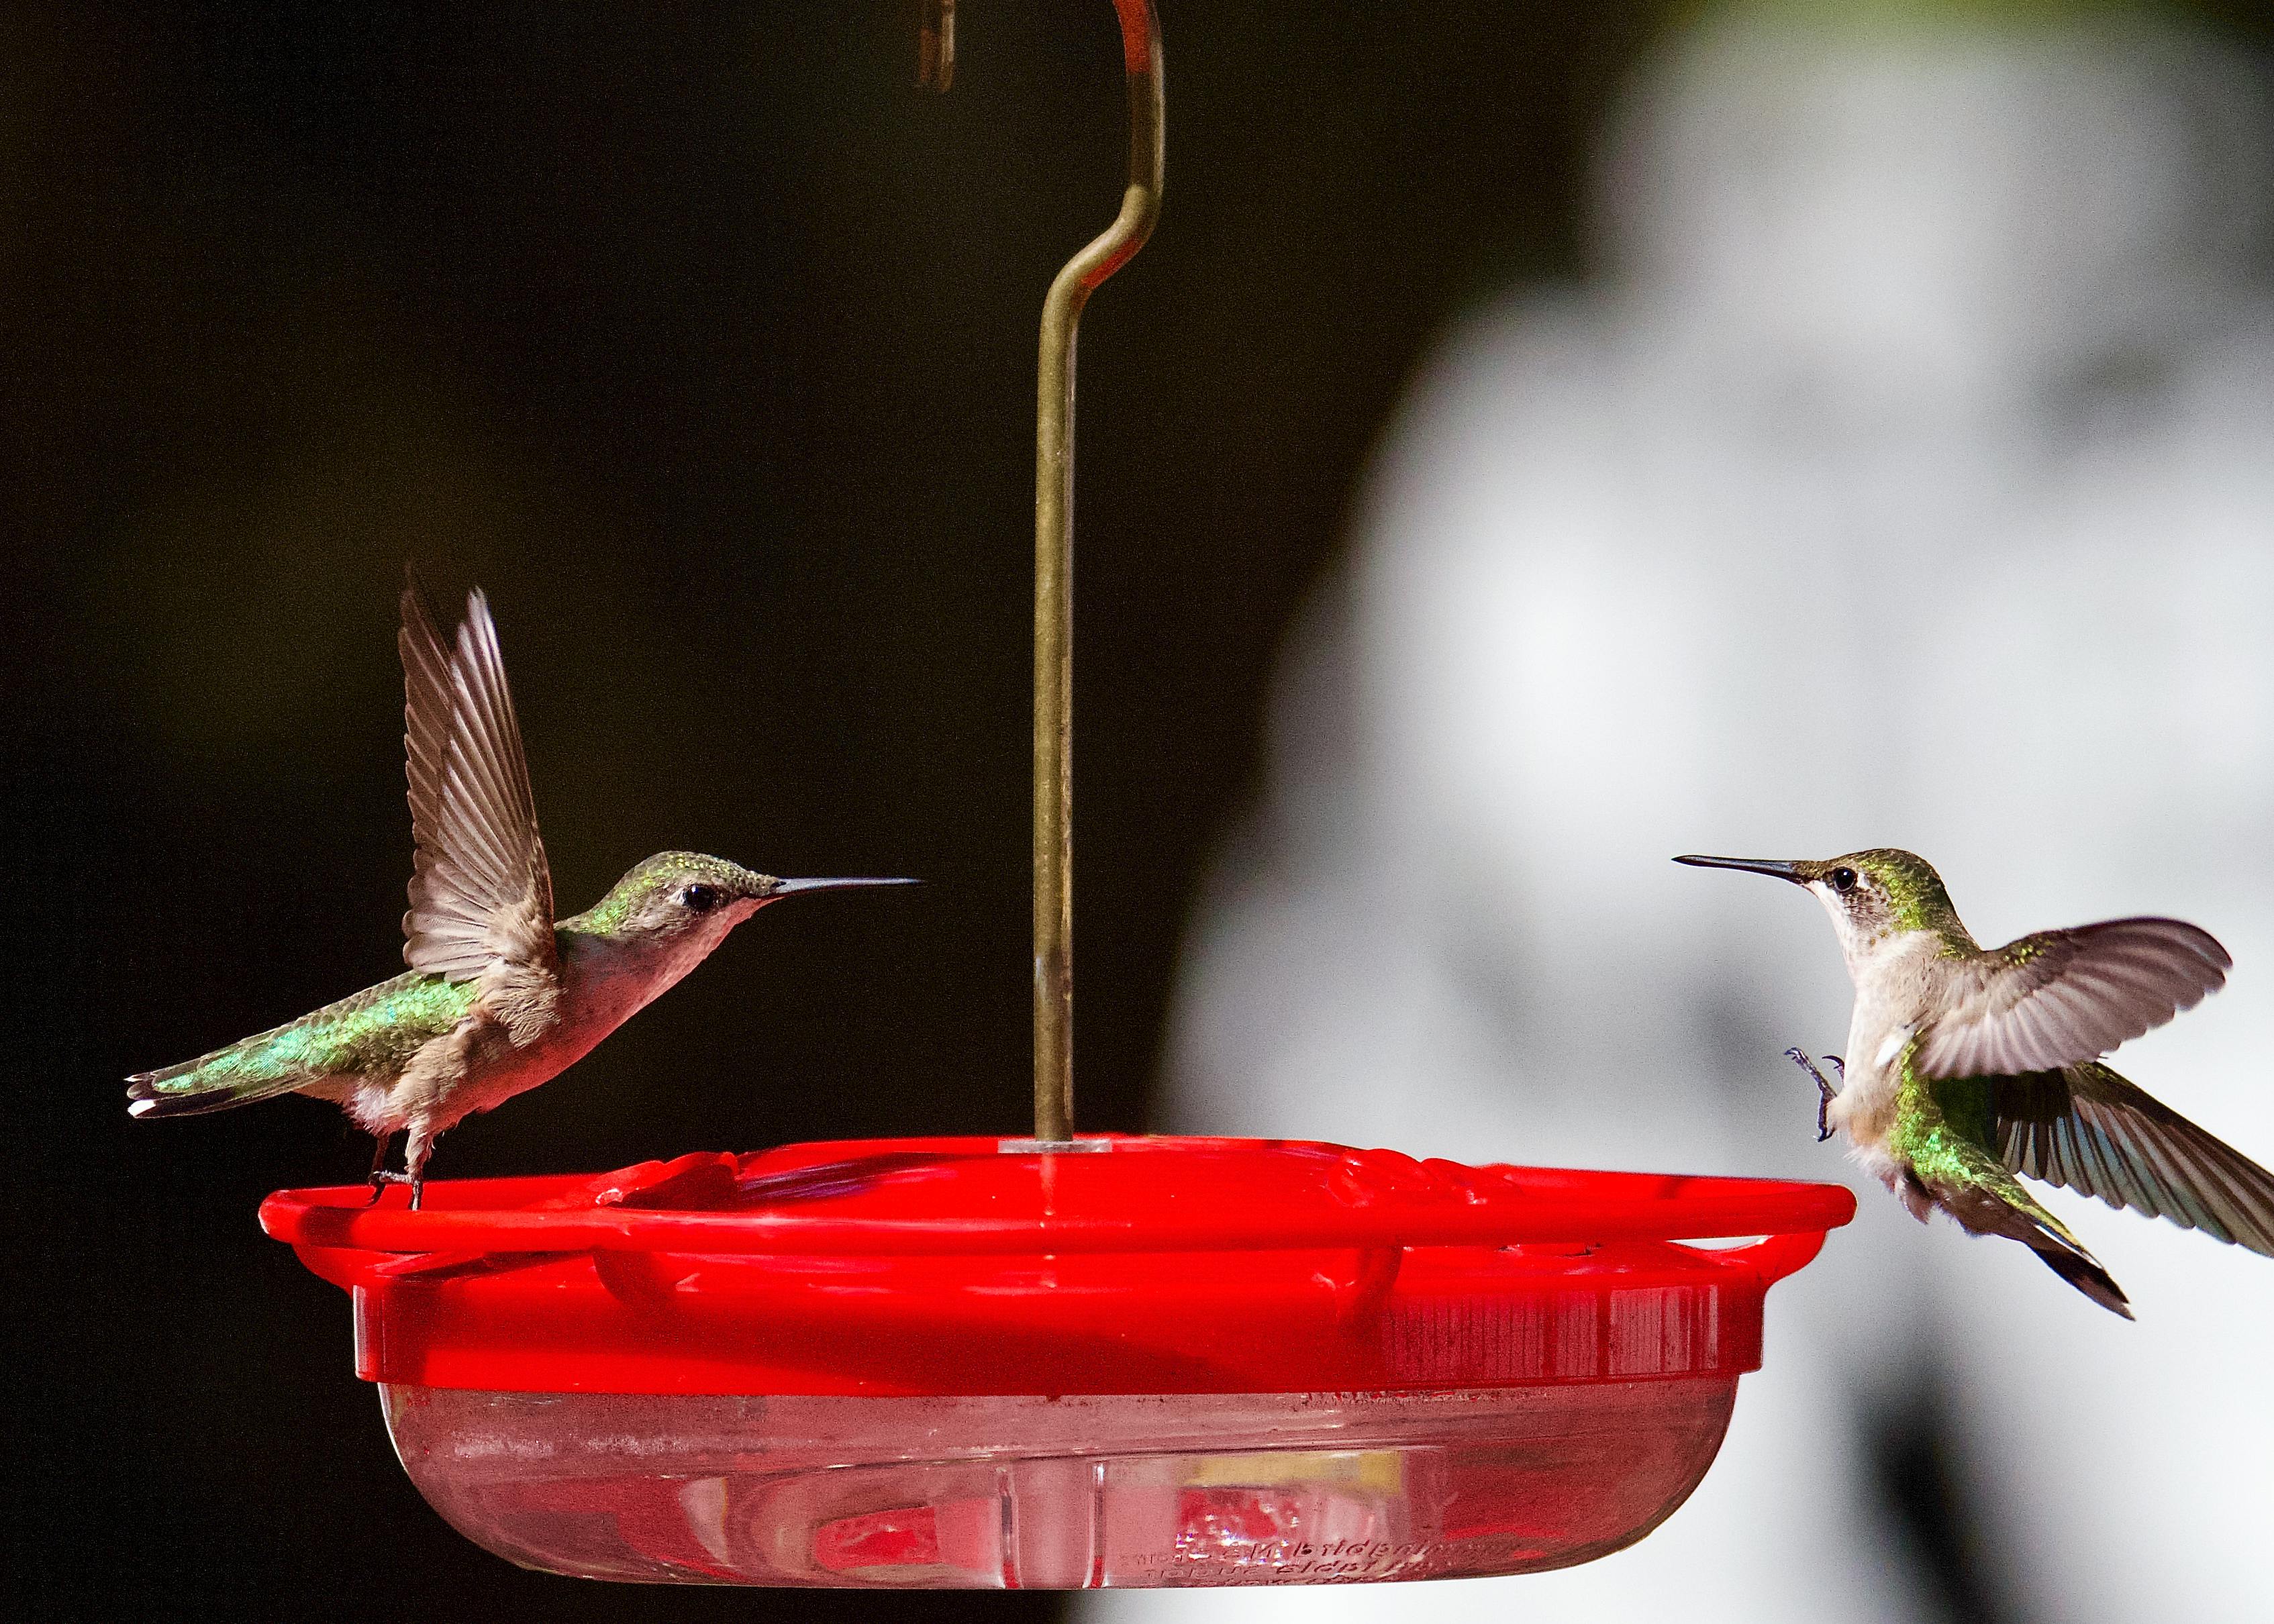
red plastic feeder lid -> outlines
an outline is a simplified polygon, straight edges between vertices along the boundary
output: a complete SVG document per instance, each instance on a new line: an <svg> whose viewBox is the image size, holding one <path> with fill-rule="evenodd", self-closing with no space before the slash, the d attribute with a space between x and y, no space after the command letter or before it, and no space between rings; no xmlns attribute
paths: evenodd
<svg viewBox="0 0 2274 1624"><path fill-rule="evenodd" d="M387 1383L509 1391L818 1395L1032 1395L1406 1390L1720 1375L1758 1368L1765 1289L1810 1260L1855 1207L1843 1187L1778 1181L1463 1165L1309 1142L1108 1136L1057 1150L990 1138L809 1143L748 1154L702 1154L603 1175L432 1183L415 1214L395 1192L373 1207L364 1186L278 1192L261 1206L263 1228L355 1297L358 1373ZM1761 1237L1723 1249L1681 1243Z"/></svg>

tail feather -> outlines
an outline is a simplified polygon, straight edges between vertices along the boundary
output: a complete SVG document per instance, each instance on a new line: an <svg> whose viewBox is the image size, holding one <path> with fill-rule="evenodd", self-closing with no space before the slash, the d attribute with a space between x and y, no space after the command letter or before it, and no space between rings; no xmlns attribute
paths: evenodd
<svg viewBox="0 0 2274 1624"><path fill-rule="evenodd" d="M1984 1155L1973 1170L1982 1182L1963 1184L1927 1183L1933 1201L1971 1234L1999 1236L2028 1245L2058 1276L2098 1305L2127 1320L2134 1320L2126 1294L2101 1264L2052 1214L2034 1199L2011 1174Z"/></svg>
<svg viewBox="0 0 2274 1624"><path fill-rule="evenodd" d="M138 1118L199 1115L233 1108L291 1091L312 1079L305 1067L280 1066L253 1046L259 1040L249 1040L184 1063L126 1077L129 1114Z"/></svg>
<svg viewBox="0 0 2274 1624"><path fill-rule="evenodd" d="M343 1102L354 1088L373 1080L391 1082L425 1044L455 1029L471 1010L479 992L474 984L454 984L441 977L410 972L337 1001L293 1021L181 1064L129 1076L129 1112L137 1116L185 1116L230 1109L293 1091Z"/></svg>
<svg viewBox="0 0 2274 1624"><path fill-rule="evenodd" d="M2128 1320L2134 1319L2126 1294L2101 1264L2082 1248L2050 1244L2036 1244L2037 1255L2059 1276L2098 1305Z"/></svg>

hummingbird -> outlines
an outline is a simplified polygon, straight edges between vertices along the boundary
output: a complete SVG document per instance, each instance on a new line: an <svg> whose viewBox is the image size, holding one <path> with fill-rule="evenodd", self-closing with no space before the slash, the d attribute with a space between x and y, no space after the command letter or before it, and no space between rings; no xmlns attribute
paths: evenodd
<svg viewBox="0 0 2274 1624"><path fill-rule="evenodd" d="M403 928L407 973L197 1059L128 1077L129 1112L138 1118L196 1115L295 1092L333 1101L378 1142L370 1176L375 1202L389 1183L408 1184L411 1209L421 1207L426 1165L438 1137L456 1124L553 1079L708 957L734 927L770 902L801 892L915 883L899 878L776 878L712 855L667 850L635 865L593 908L558 922L518 726L488 600L477 588L447 649L414 580L405 582L398 645L405 674L407 777L416 854ZM408 1133L403 1171L385 1167L396 1134Z"/></svg>
<svg viewBox="0 0 2274 1624"><path fill-rule="evenodd" d="M1819 1087L1818 1141L1844 1131L1854 1158L1885 1184L1922 1223L1939 1209L1969 1233L2019 1240L2090 1300L2129 1320L2127 1297L2102 1265L2020 1182L2030 1177L2274 1257L2274 1175L2114 1072L2100 1057L2187 1009L2223 985L2233 959L2217 940L2196 926L2168 918L2130 918L2037 933L1986 951L1966 930L1937 871L1913 853L1883 847L1814 861L1683 855L1675 862L1773 876L1813 891L1832 917L1856 993L1847 1055L1836 1088L1801 1050L1788 1051Z"/></svg>

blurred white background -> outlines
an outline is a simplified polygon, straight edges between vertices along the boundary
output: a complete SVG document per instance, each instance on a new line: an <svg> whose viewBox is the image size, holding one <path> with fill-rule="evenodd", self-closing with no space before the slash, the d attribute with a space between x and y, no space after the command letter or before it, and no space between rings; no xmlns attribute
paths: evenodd
<svg viewBox="0 0 2274 1624"><path fill-rule="evenodd" d="M1814 1091L1780 1050L1841 1047L1850 997L1832 935L1814 903L1768 881L1672 868L1677 851L1797 858L1896 844L1931 859L1982 941L2130 913L2176 914L2218 935L2239 964L2227 991L2116 1057L2134 1080L2261 1161L2274 1160L2274 312L2259 286L2274 126L2255 65L2152 16L2105 6L1780 4L1723 11L1664 44L1605 138L1596 203L1601 271L1586 287L1513 297L1449 335L1384 446L1352 556L1286 656L1270 785L1191 929L1171 1060L1172 1129L1316 1137L1458 1158L1849 1179L1861 1215L1771 1302L1766 1369L1746 1380L1724 1455L1688 1507L1635 1550L1559 1575L1446 1586L1106 1596L1082 1605L1109 1624L1234 1618L1818 1620L2274 1619L2274 1409L2263 1371L2274 1339L2274 1262L2057 1192L2049 1198L2131 1293L2140 1323L2125 1325L2062 1286L2025 1250L1918 1226L1813 1133Z"/></svg>

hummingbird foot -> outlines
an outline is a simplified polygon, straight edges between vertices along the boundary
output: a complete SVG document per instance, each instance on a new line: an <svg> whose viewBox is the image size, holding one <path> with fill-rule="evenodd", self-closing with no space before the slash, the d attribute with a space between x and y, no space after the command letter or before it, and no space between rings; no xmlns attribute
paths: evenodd
<svg viewBox="0 0 2274 1624"><path fill-rule="evenodd" d="M1817 1143L1824 1143L1833 1136L1833 1129L1828 1120L1828 1108L1840 1090L1825 1077L1813 1060L1797 1047L1787 1049L1786 1055L1811 1076L1819 1089L1819 1101L1817 1117ZM1838 1056L1826 1056L1839 1070L1841 1079L1844 1083L1844 1064Z"/></svg>
<svg viewBox="0 0 2274 1624"><path fill-rule="evenodd" d="M393 1134L375 1135L375 1150L367 1180L373 1189L367 1205L376 1206L388 1183L398 1181L400 1176L390 1176L385 1169L388 1153L393 1138Z"/></svg>
<svg viewBox="0 0 2274 1624"><path fill-rule="evenodd" d="M420 1210L425 1180L407 1173L386 1169L375 1169L369 1177L373 1192L367 1205L376 1205L388 1184L408 1185L410 1192L410 1210Z"/></svg>

